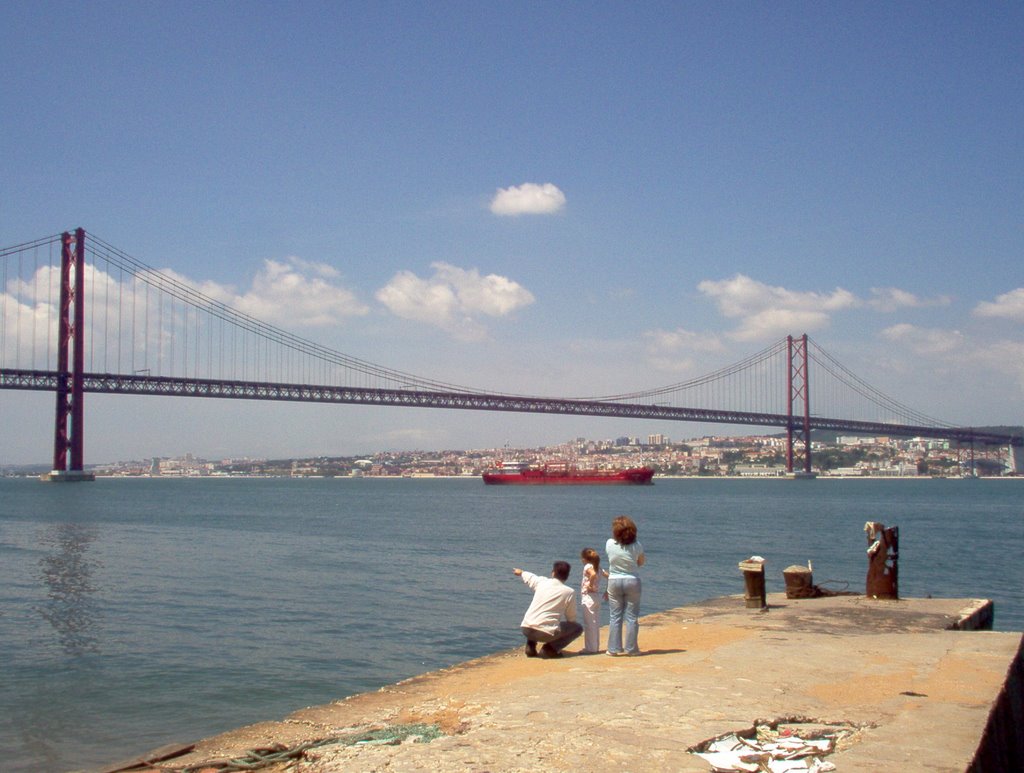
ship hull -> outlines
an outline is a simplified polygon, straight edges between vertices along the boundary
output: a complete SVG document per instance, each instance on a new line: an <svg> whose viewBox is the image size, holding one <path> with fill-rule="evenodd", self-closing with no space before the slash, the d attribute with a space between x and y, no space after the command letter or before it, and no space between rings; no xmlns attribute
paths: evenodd
<svg viewBox="0 0 1024 773"><path fill-rule="evenodd" d="M548 470L540 467L539 469L527 469L515 472L485 472L482 477L485 484L492 485L652 485L653 470L649 468L638 468L614 471L592 470Z"/></svg>

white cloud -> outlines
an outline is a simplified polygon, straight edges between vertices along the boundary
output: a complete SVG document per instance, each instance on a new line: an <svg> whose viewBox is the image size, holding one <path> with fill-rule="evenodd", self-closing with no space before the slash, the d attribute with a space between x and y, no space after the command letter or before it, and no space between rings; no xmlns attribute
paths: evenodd
<svg viewBox="0 0 1024 773"><path fill-rule="evenodd" d="M995 372L1010 376L1014 379L1018 389L1018 396L1024 397L1024 341L1001 340L999 341L987 342L977 348L973 353L979 364Z"/></svg>
<svg viewBox="0 0 1024 773"><path fill-rule="evenodd" d="M837 288L828 293L794 291L783 287L771 286L741 274L719 281L706 280L699 283L698 290L714 300L722 316L738 320L737 327L727 336L738 341L753 341L766 340L782 335L816 331L828 327L834 312L867 307L886 313L900 309L947 305L951 302L948 296L925 299L898 288L872 288L870 299L865 301L845 289Z"/></svg>
<svg viewBox="0 0 1024 773"><path fill-rule="evenodd" d="M998 377L1009 376L1017 386L1016 396L1024 396L1024 342L1011 340L982 340L972 339L956 329L923 328L908 324L898 324L882 331L883 338L901 347L912 355L926 360L928 367L961 374L970 372L971 383L992 381L994 373Z"/></svg>
<svg viewBox="0 0 1024 773"><path fill-rule="evenodd" d="M0 364L16 368L49 368L56 360L56 347L58 311L56 303L48 303L45 298L32 297L42 294L32 290L31 286L18 283L8 283L8 292L0 292L0 353Z"/></svg>
<svg viewBox="0 0 1024 773"><path fill-rule="evenodd" d="M566 197L558 187L551 183L538 184L534 183L525 183L519 186L498 189L490 204L490 210L493 214L501 216L516 216L524 214L555 214L565 207Z"/></svg>
<svg viewBox="0 0 1024 773"><path fill-rule="evenodd" d="M327 280L337 277L337 272L327 265L311 263L295 258L287 258L284 262L266 259L263 267L255 276L250 290L237 298L231 303L234 307L263 321L280 324L319 327L338 324L345 317L366 315L369 309L351 291Z"/></svg>
<svg viewBox="0 0 1024 773"><path fill-rule="evenodd" d="M210 281L197 282L168 269L160 269L160 274L196 289L206 296L267 323L290 327L324 327L339 324L345 317L364 316L370 309L353 292L331 280L339 277L339 272L329 265L310 262L291 256L281 261L266 259L254 278L249 289L241 294L233 287Z"/></svg>
<svg viewBox="0 0 1024 773"><path fill-rule="evenodd" d="M436 277L454 287L461 307L469 313L478 312L494 317L504 316L519 307L533 303L534 296L517 283L505 277L493 274L482 277L476 269L466 270L441 262L431 264L436 271Z"/></svg>
<svg viewBox="0 0 1024 773"><path fill-rule="evenodd" d="M647 331L643 333L648 342L646 349L649 363L660 371L679 374L694 372L698 367L698 361L693 355L697 353L703 354L720 352L725 348L717 335L692 332L681 328L670 331L659 329Z"/></svg>
<svg viewBox="0 0 1024 773"><path fill-rule="evenodd" d="M287 262L305 273L322 277L326 279L332 279L340 277L340 272L335 268L327 264L308 261L302 259L296 256L288 256Z"/></svg>
<svg viewBox="0 0 1024 773"><path fill-rule="evenodd" d="M977 316L1003 318L1024 323L1024 286L1000 295L992 302L981 302L975 307L973 314Z"/></svg>
<svg viewBox="0 0 1024 773"><path fill-rule="evenodd" d="M650 349L658 351L675 351L689 347L695 342L700 340L700 334L680 328L673 331L657 329L645 332L644 336L648 339Z"/></svg>
<svg viewBox="0 0 1024 773"><path fill-rule="evenodd" d="M797 334L820 330L827 327L830 320L829 315L822 311L806 310L787 308L771 308L744 317L738 326L729 336L738 341L757 341L792 334Z"/></svg>
<svg viewBox="0 0 1024 773"><path fill-rule="evenodd" d="M909 349L915 354L925 356L945 355L958 350L964 346L965 337L960 331L931 328L923 328L905 323L901 323L882 330L882 336L888 341L901 344Z"/></svg>
<svg viewBox="0 0 1024 773"><path fill-rule="evenodd" d="M396 274L386 286L378 290L375 297L396 316L425 323L439 328L461 340L482 340L486 335L486 328L477 320L478 316L502 317L533 302L535 296L513 280L494 274L483 276L475 269L467 270L442 262L436 262L432 264L434 275L424 280L407 270Z"/></svg>
<svg viewBox="0 0 1024 773"><path fill-rule="evenodd" d="M403 318L441 326L450 323L454 316L457 305L457 299L453 288L442 282L419 278L410 271L401 271L395 275L389 283L375 294L376 299L386 306L394 314Z"/></svg>
<svg viewBox="0 0 1024 773"><path fill-rule="evenodd" d="M923 299L912 293L897 288L890 287L886 288L871 288L872 298L867 302L871 307L884 312L891 312L904 308L920 308L932 306L943 306L951 304L950 296L941 296L931 299Z"/></svg>
<svg viewBox="0 0 1024 773"><path fill-rule="evenodd" d="M730 336L738 340L749 341L770 338L784 334L817 330L828 325L830 312L856 307L861 303L851 292L838 288L829 294L798 292L767 285L739 273L731 279L720 281L704 280L697 286L700 291L714 300L723 316L741 320L738 327Z"/></svg>
<svg viewBox="0 0 1024 773"><path fill-rule="evenodd" d="M197 281L168 268L158 270L151 275L146 272L141 272L140 279L135 283L140 287L144 285L143 279L148 276L160 278L169 278L183 285L196 290L203 295L226 305L234 307L240 297L233 286L220 284L209 280Z"/></svg>
<svg viewBox="0 0 1024 773"><path fill-rule="evenodd" d="M717 336L685 330L681 328L671 331L657 329L645 332L644 336L649 340L649 349L653 351L666 352L690 351L703 352L715 352L722 351L723 347L721 342Z"/></svg>

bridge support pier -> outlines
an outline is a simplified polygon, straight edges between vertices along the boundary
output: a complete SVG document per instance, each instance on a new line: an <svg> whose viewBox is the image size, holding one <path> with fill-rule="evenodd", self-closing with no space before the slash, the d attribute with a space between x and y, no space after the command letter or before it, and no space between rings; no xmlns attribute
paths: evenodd
<svg viewBox="0 0 1024 773"><path fill-rule="evenodd" d="M84 396L83 379L84 368L85 230L79 227L73 235L68 232L62 233L61 276L58 328L58 382L56 399L55 435L52 471L40 479L50 482L94 481L94 475L83 471L84 453Z"/></svg>

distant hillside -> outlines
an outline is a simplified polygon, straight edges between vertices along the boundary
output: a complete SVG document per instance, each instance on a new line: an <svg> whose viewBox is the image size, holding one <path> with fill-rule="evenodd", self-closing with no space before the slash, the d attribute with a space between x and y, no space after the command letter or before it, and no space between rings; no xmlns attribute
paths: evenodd
<svg viewBox="0 0 1024 773"><path fill-rule="evenodd" d="M44 464L25 464L23 465L6 465L0 466L0 474L8 475L29 476L39 475L48 472L52 469L50 465Z"/></svg>

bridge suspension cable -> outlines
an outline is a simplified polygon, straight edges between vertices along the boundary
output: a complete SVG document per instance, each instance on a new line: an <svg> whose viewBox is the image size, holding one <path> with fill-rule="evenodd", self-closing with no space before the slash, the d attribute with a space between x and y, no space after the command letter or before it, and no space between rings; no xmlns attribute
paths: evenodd
<svg viewBox="0 0 1024 773"><path fill-rule="evenodd" d="M329 366L337 366L381 381L380 386L462 392L475 391L467 387L439 380L426 378L350 356L295 335L238 310L214 298L166 273L157 270L90 233L89 251L110 265L129 274L143 284L185 304L184 318L179 326L184 337L190 333L187 323L188 308L195 309L197 314L207 314L212 318L257 337L257 343L251 344L259 355L259 347L273 344ZM201 322L197 317L194 321L193 344L197 350L204 345L198 339L202 334L199 330ZM207 343L208 356L212 358L213 343ZM231 353L221 351L221 356L231 358ZM232 342L236 350L241 345L236 342ZM328 381L338 383L336 376ZM271 356L264 352L265 360Z"/></svg>
<svg viewBox="0 0 1024 773"><path fill-rule="evenodd" d="M816 372L816 378L820 379L820 372L824 371L833 377L837 383L844 385L893 419L899 419L899 423L949 428L956 426L921 413L886 395L853 373L812 339L808 339L810 344L809 358L822 369Z"/></svg>
<svg viewBox="0 0 1024 773"><path fill-rule="evenodd" d="M0 247L0 258L5 258L10 255L29 251L45 245L54 244L58 244L60 240L60 234L56 234L45 237L28 242L7 247Z"/></svg>
<svg viewBox="0 0 1024 773"><path fill-rule="evenodd" d="M347 355L281 329L216 297L222 288L198 289L169 271L159 271L90 233L84 248L90 261L81 267L86 276L87 316L75 334L88 342L88 361L83 368L87 391L336 402L611 416L785 427L793 426L791 385L793 374L788 339L780 340L743 359L703 375L664 386L587 398L543 398L491 390L485 391L420 376ZM61 266L53 262L63 236L50 236L0 250L0 389L55 389L67 364L57 367L52 342L56 340ZM810 427L842 431L901 434L946 430L931 436L974 438L974 431L934 419L890 398L848 369L816 343L810 341L806 355L818 367L811 373L801 372Z"/></svg>
<svg viewBox="0 0 1024 773"><path fill-rule="evenodd" d="M786 348L786 339L781 340L742 360L707 374L688 380L650 389L626 393L585 398L580 398L601 401L630 402L648 400L653 400L658 397L673 396L673 404L686 402L684 396L689 397L702 388L744 374L750 375L760 370L765 370L765 366L770 364L779 367L781 362L780 358Z"/></svg>

